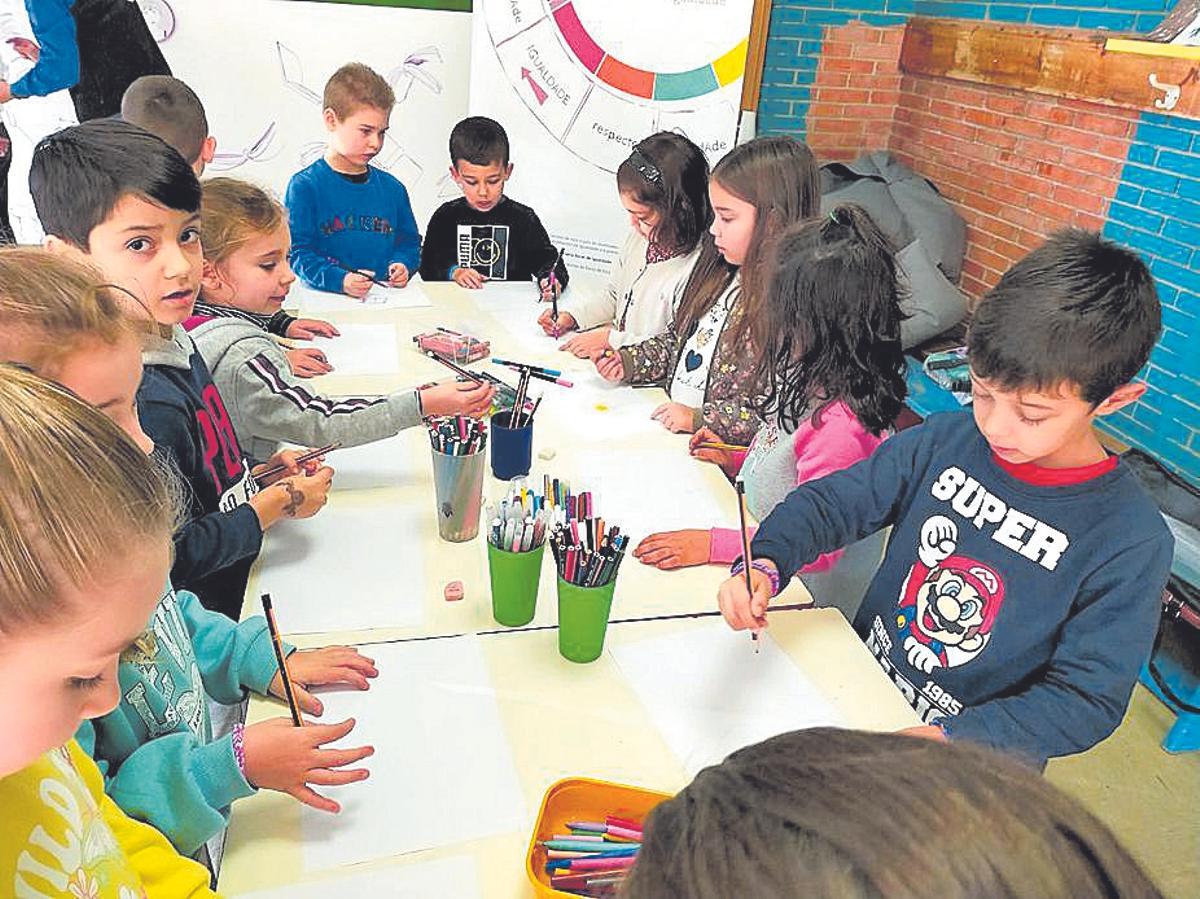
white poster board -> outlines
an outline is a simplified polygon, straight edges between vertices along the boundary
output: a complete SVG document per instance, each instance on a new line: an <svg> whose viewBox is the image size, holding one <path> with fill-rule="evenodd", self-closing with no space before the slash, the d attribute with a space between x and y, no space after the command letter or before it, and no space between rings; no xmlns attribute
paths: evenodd
<svg viewBox="0 0 1200 899"><path fill-rule="evenodd" d="M565 247L568 264L575 269L607 272L628 225L615 188L615 170L638 141L659 130L677 130L698 143L714 163L734 145L753 0L474 0L470 112L500 120L509 134L515 171L507 193L534 207L556 243Z"/></svg>
<svg viewBox="0 0 1200 899"><path fill-rule="evenodd" d="M373 164L400 178L408 190L421 231L438 204L460 194L448 175L447 139L452 126L466 114L471 16L464 13L280 0L173 0L169 15L146 16L174 73L196 91L205 106L211 132L217 141L217 157L205 175L226 174L258 183L282 195L290 176L317 158L326 146L320 98L327 78L341 65L354 60L368 65L388 80L398 98L385 146Z"/></svg>

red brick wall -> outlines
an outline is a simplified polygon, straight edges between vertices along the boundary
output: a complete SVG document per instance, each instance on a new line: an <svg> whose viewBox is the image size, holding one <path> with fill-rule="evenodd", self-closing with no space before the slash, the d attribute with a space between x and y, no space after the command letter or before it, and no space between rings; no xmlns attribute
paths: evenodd
<svg viewBox="0 0 1200 899"><path fill-rule="evenodd" d="M876 28L854 23L838 28L828 27L812 105L809 112L807 139L821 160L854 158L861 150L887 148L913 168L930 179L966 220L968 245L961 286L971 297L979 297L1013 263L1058 228L1073 225L1098 230L1103 226L1138 119L1135 112L1014 90L928 77L892 74L898 67L901 28ZM876 77L886 85L899 80L898 94L883 86L864 102L834 102L834 97L853 96ZM895 65L881 58L884 50L894 53Z"/></svg>
<svg viewBox="0 0 1200 899"><path fill-rule="evenodd" d="M865 148L881 148L889 145L901 84L899 59L904 30L903 25L883 28L856 23L826 28L820 64L813 84L807 122L807 141L821 161L852 160Z"/></svg>

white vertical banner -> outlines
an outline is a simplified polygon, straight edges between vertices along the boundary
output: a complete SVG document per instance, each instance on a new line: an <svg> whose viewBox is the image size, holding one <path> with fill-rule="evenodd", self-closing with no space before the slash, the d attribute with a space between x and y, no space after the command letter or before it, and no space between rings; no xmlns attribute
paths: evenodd
<svg viewBox="0 0 1200 899"><path fill-rule="evenodd" d="M753 0L474 0L469 110L497 119L509 133L515 170L507 193L535 209L573 268L606 273L624 236L626 218L617 197L615 171L638 141L659 130L679 131L701 146L713 163L735 144Z"/></svg>

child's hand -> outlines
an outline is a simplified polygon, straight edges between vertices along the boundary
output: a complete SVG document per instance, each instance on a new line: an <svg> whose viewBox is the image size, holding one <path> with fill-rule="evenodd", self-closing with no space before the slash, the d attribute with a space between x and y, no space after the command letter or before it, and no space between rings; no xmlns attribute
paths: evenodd
<svg viewBox="0 0 1200 899"><path fill-rule="evenodd" d="M0 104L6 103L12 99L11 86L6 80L0 79Z"/></svg>
<svg viewBox="0 0 1200 899"><path fill-rule="evenodd" d="M611 328L607 325L576 335L560 345L559 349L571 353L579 358L589 358L608 347L608 338Z"/></svg>
<svg viewBox="0 0 1200 899"><path fill-rule="evenodd" d="M602 377L611 382L622 382L625 378L624 365L620 353L610 348L608 348L594 354L592 358L598 372Z"/></svg>
<svg viewBox="0 0 1200 899"><path fill-rule="evenodd" d="M391 286L399 288L406 286L409 280L410 276L408 269L403 263L392 263L388 269L388 282Z"/></svg>
<svg viewBox="0 0 1200 899"><path fill-rule="evenodd" d="M469 289L479 289L483 287L487 278L473 268L463 266L456 268L452 276L455 283L464 288Z"/></svg>
<svg viewBox="0 0 1200 899"><path fill-rule="evenodd" d="M331 486L334 470L326 465L311 474L288 478L279 482L278 486L287 493L281 511L281 516L289 518L303 519L313 517L326 504Z"/></svg>
<svg viewBox="0 0 1200 899"><path fill-rule="evenodd" d="M322 375L331 372L333 368L322 351L312 347L305 347L285 351L285 355L292 371L297 377L306 378Z"/></svg>
<svg viewBox="0 0 1200 899"><path fill-rule="evenodd" d="M708 427L702 427L689 439L689 453L693 458L719 465L729 476L734 476L737 472L736 460L733 452L728 450L708 448L699 446L704 443L724 443L722 437Z"/></svg>
<svg viewBox="0 0 1200 899"><path fill-rule="evenodd" d="M301 710L317 716L324 712L320 701L308 691L308 687L342 683L349 684L359 690L366 690L370 687L367 678L377 677L378 673L373 660L360 654L356 648L344 646L334 646L317 649L296 651L287 658L288 670L293 682L295 697ZM281 699L286 697L281 674L277 672L269 684L268 694Z"/></svg>
<svg viewBox="0 0 1200 899"><path fill-rule="evenodd" d="M903 729L896 732L900 735L915 737L932 740L936 742L950 742L942 728L936 725L923 725Z"/></svg>
<svg viewBox="0 0 1200 899"><path fill-rule="evenodd" d="M660 422L665 428L674 433L691 433L695 427L694 420L695 409L679 403L669 402L661 405L652 413L651 418Z"/></svg>
<svg viewBox="0 0 1200 899"><path fill-rule="evenodd" d="M309 473L316 470L319 465L320 459L314 459L302 466L295 460L306 451L302 450L287 449L278 451L265 462L253 468L251 472L256 478L260 472L262 472L280 465L284 466L284 470L278 474L267 478L260 482L260 486L270 486L285 478L302 474L307 469Z"/></svg>
<svg viewBox="0 0 1200 899"><path fill-rule="evenodd" d="M748 595L744 573L728 579L719 587L718 598L719 609L730 627L735 630L749 629L755 631L768 627L766 615L772 587L770 579L762 572L752 568L750 572L751 581L753 585L753 597Z"/></svg>
<svg viewBox="0 0 1200 899"><path fill-rule="evenodd" d="M353 718L334 725L310 724L304 727L295 727L290 718L276 718L247 726L244 731L245 775L248 782L255 787L287 793L306 805L332 813L340 812L340 804L315 792L309 785L336 786L365 780L370 774L365 768L348 769L344 767L373 755L374 749L370 746L347 749L322 749L324 745L337 741L351 732L355 724Z"/></svg>
<svg viewBox="0 0 1200 899"><path fill-rule="evenodd" d="M466 381L435 385L421 389L420 393L422 410L426 416L457 415L465 415L475 418L481 417L490 409L496 390L494 386L486 381L479 385Z"/></svg>
<svg viewBox="0 0 1200 899"><path fill-rule="evenodd" d="M668 570L705 564L709 561L711 546L711 534L708 530L687 529L652 534L642 540L632 553L644 564L651 565L663 570Z"/></svg>
<svg viewBox="0 0 1200 899"><path fill-rule="evenodd" d="M321 320L305 318L299 318L290 323L286 331L286 337L296 339L313 339L317 337L335 337L340 336L340 332L332 323Z"/></svg>
<svg viewBox="0 0 1200 899"><path fill-rule="evenodd" d="M363 299L370 290L373 284L372 278L375 272L368 270L361 270L357 272L348 272L343 279L343 293L358 299Z"/></svg>
<svg viewBox="0 0 1200 899"><path fill-rule="evenodd" d="M537 321L547 335L557 337L577 327L577 322L571 314L566 312L560 312L556 320L553 315L553 310L547 307L539 316Z"/></svg>

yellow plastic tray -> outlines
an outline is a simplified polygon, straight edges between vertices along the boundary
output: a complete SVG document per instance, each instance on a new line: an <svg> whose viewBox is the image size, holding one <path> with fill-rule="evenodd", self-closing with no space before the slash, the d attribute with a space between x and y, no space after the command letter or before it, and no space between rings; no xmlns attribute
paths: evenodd
<svg viewBox="0 0 1200 899"><path fill-rule="evenodd" d="M586 778L566 778L551 785L544 797L529 845L526 869L536 897L570 897L574 895L551 888L549 875L545 872L546 850L538 843L551 838L554 834L567 832L567 823L571 821L602 821L608 815L643 821L652 808L667 799L671 798L671 794Z"/></svg>

